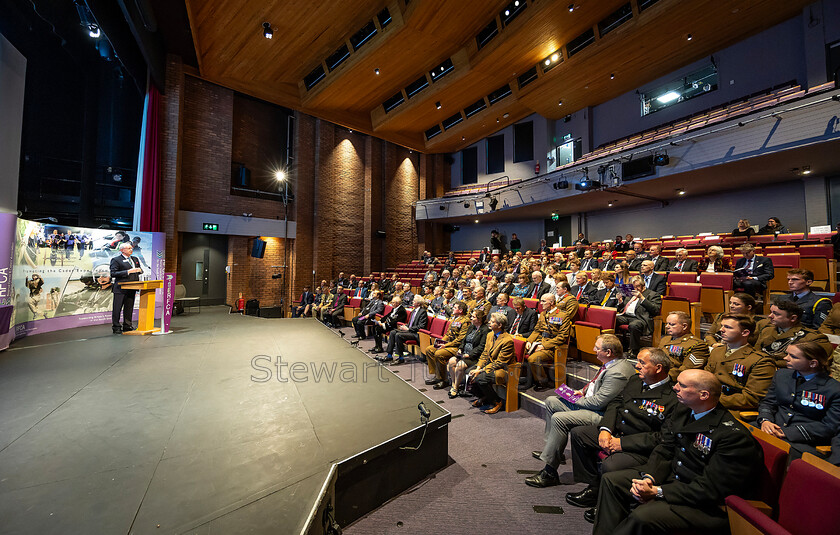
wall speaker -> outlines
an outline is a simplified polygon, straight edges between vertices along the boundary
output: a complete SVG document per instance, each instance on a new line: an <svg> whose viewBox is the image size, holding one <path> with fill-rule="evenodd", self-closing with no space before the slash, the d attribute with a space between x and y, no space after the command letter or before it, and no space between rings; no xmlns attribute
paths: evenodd
<svg viewBox="0 0 840 535"><path fill-rule="evenodd" d="M266 245L266 241L262 240L263 239L255 238L252 247L251 256L257 258L263 258L265 253Z"/></svg>

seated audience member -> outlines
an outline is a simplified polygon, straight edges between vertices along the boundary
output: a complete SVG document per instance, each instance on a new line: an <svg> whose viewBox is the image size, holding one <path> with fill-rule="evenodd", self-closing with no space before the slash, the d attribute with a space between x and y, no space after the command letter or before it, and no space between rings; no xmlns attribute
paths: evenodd
<svg viewBox="0 0 840 535"><path fill-rule="evenodd" d="M475 311L471 314L469 328L460 345L456 354L449 359L447 366L450 379L452 384L448 395L450 399L462 395L468 395L463 389L465 375L475 368L481 355L482 355L490 328L487 325L483 313L480 309Z"/></svg>
<svg viewBox="0 0 840 535"><path fill-rule="evenodd" d="M553 293L556 285L556 281L555 276L559 273L556 268L554 264L548 264L545 268L545 281L550 287L550 292Z"/></svg>
<svg viewBox="0 0 840 535"><path fill-rule="evenodd" d="M484 312L486 318L493 304L485 298L486 292L484 288L479 286L475 289L474 296L474 302L471 310L480 309Z"/></svg>
<svg viewBox="0 0 840 535"><path fill-rule="evenodd" d="M349 284L349 279L345 277L345 273L341 271L335 281L333 281L335 286L342 285L340 286L347 287Z"/></svg>
<svg viewBox="0 0 840 535"><path fill-rule="evenodd" d="M767 282L774 278L774 270L772 260L767 257L757 256L755 253L755 246L750 243L744 243L739 248L743 256L736 263L733 271L734 277L733 284L735 291L742 291L755 297L759 293L763 293L766 289Z"/></svg>
<svg viewBox="0 0 840 535"><path fill-rule="evenodd" d="M525 306L524 298L516 297L511 300L514 313L513 315L506 315L511 321L507 324L509 333L515 336L519 336L524 338L528 338L534 330L538 319L536 311Z"/></svg>
<svg viewBox="0 0 840 535"><path fill-rule="evenodd" d="M729 271L730 266L729 259L725 257L723 250L720 246L712 245L707 250L706 258L699 264L699 271L702 272L716 273Z"/></svg>
<svg viewBox="0 0 840 535"><path fill-rule="evenodd" d="M547 244L545 239L541 239L543 240L540 240L540 245L537 250L537 253L547 253L547 254L551 253L551 249Z"/></svg>
<svg viewBox="0 0 840 535"><path fill-rule="evenodd" d="M639 272L641 268L641 265L644 260L643 258L638 258L637 254L634 250L630 250L625 253L625 258L624 262L627 264L627 271L635 272Z"/></svg>
<svg viewBox="0 0 840 535"><path fill-rule="evenodd" d="M576 247L579 256L581 256L583 250L587 246L592 245L585 237L583 233L579 233L577 238L572 245Z"/></svg>
<svg viewBox="0 0 840 535"><path fill-rule="evenodd" d="M640 260L644 260L648 259L649 255L644 250L644 246L642 241L633 242L633 246L632 250L634 251L636 258Z"/></svg>
<svg viewBox="0 0 840 535"><path fill-rule="evenodd" d="M828 356L823 345L813 342L798 341L787 346L785 358L787 368L777 371L765 398L759 403L759 415L756 423L763 431L786 441L791 444L791 458L798 458L806 451L819 456L815 446L828 445L840 426L840 383L827 375Z"/></svg>
<svg viewBox="0 0 840 535"><path fill-rule="evenodd" d="M660 431L663 424L673 413L678 403L669 374L670 360L667 354L658 348L645 348L639 354L635 367L638 374L630 377L624 388L606 407L603 417L598 424L574 427L570 433L574 482L586 483L587 487L579 492L565 494L567 503L579 507L594 508L597 502L601 475L643 464L660 441ZM601 454L607 454L601 461ZM594 510L588 514L594 517Z"/></svg>
<svg viewBox="0 0 840 535"><path fill-rule="evenodd" d="M443 288L440 286L436 286L432 292L432 297L429 301L429 311L435 315L440 315L444 304Z"/></svg>
<svg viewBox="0 0 840 535"><path fill-rule="evenodd" d="M444 284L444 285L449 282L452 278L451 272L447 269L442 270L442 271L438 281Z"/></svg>
<svg viewBox="0 0 840 535"><path fill-rule="evenodd" d="M359 281L357 287L353 290L352 297L357 297L362 299L366 298L369 292L371 284L371 280L373 276L371 274L371 279L368 280L368 282L364 282L364 280Z"/></svg>
<svg viewBox="0 0 840 535"><path fill-rule="evenodd" d="M351 274L348 280L348 281L347 285L343 287L346 288L351 289L355 289L359 286L359 282L355 274Z"/></svg>
<svg viewBox="0 0 840 535"><path fill-rule="evenodd" d="M516 233L511 233L511 239L509 243L510 247L510 251L514 253L521 251L521 242L518 238Z"/></svg>
<svg viewBox="0 0 840 535"><path fill-rule="evenodd" d="M598 291L592 303L599 306L615 308L618 303L618 292L616 288L614 277L608 273L601 274L601 281L605 288Z"/></svg>
<svg viewBox="0 0 840 535"><path fill-rule="evenodd" d="M338 286L333 299L327 307L323 314L324 323L332 327L341 327L344 316L344 308L348 302L348 296L345 294L342 286Z"/></svg>
<svg viewBox="0 0 840 535"><path fill-rule="evenodd" d="M615 257L610 254L603 255L599 266L602 271L614 271L619 262L615 258Z"/></svg>
<svg viewBox="0 0 840 535"><path fill-rule="evenodd" d="M462 302L457 302L453 308L453 314L447 331L438 344L431 345L426 349L425 354L429 372L435 378L427 380L427 384L433 384L435 389L442 389L448 387L449 383L446 371L449 360L457 353L470 326L467 314L467 306ZM475 310L482 310L480 307Z"/></svg>
<svg viewBox="0 0 840 535"><path fill-rule="evenodd" d="M464 287L461 293L462 296L461 301L463 301L467 307L467 314L471 313L476 306L476 302L472 294L472 288L468 286Z"/></svg>
<svg viewBox="0 0 840 535"><path fill-rule="evenodd" d="M687 369L704 369L709 356L709 347L707 343L693 336L691 330L691 319L689 314L683 311L676 311L669 314L666 319L666 329L667 335L662 338L659 345L668 355L671 360L670 373L671 380L675 381L680 373Z"/></svg>
<svg viewBox="0 0 840 535"><path fill-rule="evenodd" d="M566 259L562 252L557 252L552 256L554 256L553 261L556 267L556 269L561 270L566 269Z"/></svg>
<svg viewBox="0 0 840 535"><path fill-rule="evenodd" d="M314 302L314 294L310 290L310 288L307 284L303 289L299 302L293 309L292 317L295 318L308 316L311 310L312 305Z"/></svg>
<svg viewBox="0 0 840 535"><path fill-rule="evenodd" d="M688 258L688 250L684 248L678 248L675 252L676 258L670 262L668 272L698 272L698 261Z"/></svg>
<svg viewBox="0 0 840 535"><path fill-rule="evenodd" d="M448 254L446 261L444 263L444 270L448 270L456 266L457 265L457 261L455 258L454 254L451 250Z"/></svg>
<svg viewBox="0 0 840 535"><path fill-rule="evenodd" d="M786 350L788 345L801 342L815 342L821 345L829 356L834 349L826 335L802 325L800 321L802 314L802 308L796 303L786 300L778 300L771 306L768 318L769 322L760 333L754 347L773 360L777 368L787 368Z"/></svg>
<svg viewBox="0 0 840 535"><path fill-rule="evenodd" d="M518 283L514 287L511 292L511 297L528 297L528 292L531 286L527 274L522 273L518 275Z"/></svg>
<svg viewBox="0 0 840 535"><path fill-rule="evenodd" d="M815 278L812 271L805 269L790 269L787 274L789 293L779 297L777 299L786 299L794 302L803 309L801 321L804 326L814 329L818 329L826 318L832 307L832 303L830 299L818 296L809 289Z"/></svg>
<svg viewBox="0 0 840 535"><path fill-rule="evenodd" d="M595 284L590 283L588 276L585 272L579 271L576 275L575 285L571 287L570 294L581 304L588 304L593 300L594 300L598 290Z"/></svg>
<svg viewBox="0 0 840 535"><path fill-rule="evenodd" d="M539 271L533 271L531 275L532 284L531 284L525 297L535 299L539 299L543 295L551 291L551 286L543 281L543 274Z"/></svg>
<svg viewBox="0 0 840 535"><path fill-rule="evenodd" d="M575 396L581 396L575 402L556 396L551 396L545 400L546 414L546 422L544 436L544 446L542 451L533 451L532 455L545 463L545 467L537 474L526 478L526 484L533 487L547 487L559 484L558 466L565 463L564 453L571 429L577 426L599 424L609 403L619 395L635 372L633 365L624 358L621 343L615 335L603 334L596 339L594 350L596 356L603 365L595 377L587 386L575 392Z"/></svg>
<svg viewBox="0 0 840 535"><path fill-rule="evenodd" d="M738 221L737 229L736 227L731 233L732 236L742 236L747 237L751 236L755 233L754 229L750 226L750 221L746 219L742 219Z"/></svg>
<svg viewBox="0 0 840 535"><path fill-rule="evenodd" d="M402 301L403 305L407 307L412 306L414 299L415 295L412 291L410 285L407 283L403 283L402 288Z"/></svg>
<svg viewBox="0 0 840 535"><path fill-rule="evenodd" d="M631 277L631 283L634 288L632 296L626 297L620 293L618 300L618 306L619 312L616 317L616 328L627 324L629 331L629 345L628 358L634 358L641 347L641 336L652 333L653 327L653 317L657 316L661 308L661 299L660 295L644 287L644 282L639 275Z"/></svg>
<svg viewBox="0 0 840 535"><path fill-rule="evenodd" d="M571 329L571 319L566 316L565 312L555 305L555 294L547 293L540 298L543 311L540 315L536 327L529 337L526 345L527 359L532 375L536 391L546 390L554 387L554 382L547 375L544 368L555 364L555 351L568 343ZM559 369L555 370L563 383L565 383L565 359L556 363Z"/></svg>
<svg viewBox="0 0 840 535"><path fill-rule="evenodd" d="M629 270L628 264L625 261L616 265L614 269L614 278L615 284L619 285L624 284L628 284L629 282L627 273Z"/></svg>
<svg viewBox="0 0 840 535"><path fill-rule="evenodd" d="M714 374L723 387L720 402L725 408L736 411L747 411L756 409L761 398L765 396L776 370L773 360L751 347L748 342L749 337L755 328L755 322L747 316L727 314L722 318L720 334L724 345L713 348L704 369Z"/></svg>
<svg viewBox="0 0 840 535"><path fill-rule="evenodd" d="M661 246L657 245L651 245L649 249L648 259L646 260L653 262L653 271L661 273L667 273L669 268L669 260L661 255Z"/></svg>
<svg viewBox="0 0 840 535"><path fill-rule="evenodd" d="M680 374L674 389L681 405L661 428L662 439L643 466L603 474L592 532L597 535L694 532L716 534L729 532L728 516L723 507L725 498L730 495L742 495L749 492L761 468L761 449L749 431L720 403L721 385L711 374L702 370L686 370Z"/></svg>
<svg viewBox="0 0 840 535"><path fill-rule="evenodd" d="M499 292L500 294L498 281L492 278L487 282L486 289L486 299L490 302L492 306L496 305L496 302Z"/></svg>
<svg viewBox="0 0 840 535"><path fill-rule="evenodd" d="M512 307L511 308L508 304L509 299L507 295L503 293L499 293L496 297L496 304L491 307L489 313L485 317L489 316L491 314L496 312L500 312L506 315L512 323L512 319L511 313L515 314Z"/></svg>
<svg viewBox="0 0 840 535"><path fill-rule="evenodd" d="M756 332L751 333L748 343L754 346L758 339L758 335L764 327L768 324L769 320L763 316L755 314L757 307L755 299L748 294L738 292L732 295L729 299L729 312L719 313L714 319L710 329L704 337L704 341L711 347L715 347L723 344L720 340L719 333L723 316L727 314L742 315L747 315L756 322Z"/></svg>
<svg viewBox="0 0 840 535"><path fill-rule="evenodd" d="M419 341L419 337L418 332L422 329L427 329L428 323L428 316L426 308L426 303L422 296L415 296L412 303L413 309L409 316L406 324L398 325L397 328L391 331L388 338L388 344L385 350L386 354L381 360L383 362L389 362L394 361L395 365L404 363L404 346L405 342L410 340ZM396 358L393 357L396 351Z"/></svg>
<svg viewBox="0 0 840 535"><path fill-rule="evenodd" d="M603 273L601 269L597 268L590 271L590 281L595 287L597 291L604 289L604 284L602 278Z"/></svg>
<svg viewBox="0 0 840 535"><path fill-rule="evenodd" d="M317 296L313 302L312 311L313 317L322 321L323 323L324 319L323 314L334 300L335 295L331 288L325 288L321 287L321 292L319 296Z"/></svg>
<svg viewBox="0 0 840 535"><path fill-rule="evenodd" d="M641 263L640 276L642 277L645 287L660 296L666 295L667 287L667 280L665 275L654 272L654 262L651 260L646 260Z"/></svg>
<svg viewBox="0 0 840 535"><path fill-rule="evenodd" d="M819 328L819 332L828 335L832 335L836 336L840 335L840 302L833 305L826 319ZM836 380L840 380L840 344L831 355L829 374Z"/></svg>
<svg viewBox="0 0 840 535"><path fill-rule="evenodd" d="M767 225L760 228L758 234L760 235L781 234L785 234L789 232L787 228L783 225L778 217L769 217Z"/></svg>
<svg viewBox="0 0 840 535"><path fill-rule="evenodd" d="M371 353L380 353L384 352L382 345L382 336L396 329L399 323L404 323L407 318L407 312L403 305L400 297L395 297L390 301L391 311L380 320L374 320L372 329L375 341L375 345ZM377 356L376 360L381 360Z"/></svg>
<svg viewBox="0 0 840 535"><path fill-rule="evenodd" d="M362 340L366 338L365 325L371 325L376 318L376 315L383 313L385 304L382 300L382 290L375 290L371 292L370 301L360 310L360 314L352 320L356 335L353 336Z"/></svg>
<svg viewBox="0 0 840 535"><path fill-rule="evenodd" d="M458 301L455 297L455 290L452 288L445 288L443 291L444 303L442 307L442 314L447 317L451 316L453 312L453 305Z"/></svg>
<svg viewBox="0 0 840 535"><path fill-rule="evenodd" d="M579 304L572 294L570 285L565 280L561 280L555 285L556 306L562 310L571 321L575 321L575 318L579 309Z"/></svg>
<svg viewBox="0 0 840 535"><path fill-rule="evenodd" d="M586 249L583 253L583 257L581 260L581 265L580 269L584 271L589 271L595 268L599 267L599 263L597 259L594 258L592 249Z"/></svg>
<svg viewBox="0 0 840 535"><path fill-rule="evenodd" d="M631 250L633 246L633 242L634 238L632 234L627 234L624 239L625 240L620 240L620 236L616 236L616 245L615 247L617 251L627 251Z"/></svg>
<svg viewBox="0 0 840 535"><path fill-rule="evenodd" d="M507 367L515 363L514 337L505 332L507 325L507 317L499 312L490 317L489 324L490 330L485 340L484 349L475 368L468 373L470 379L476 386L480 393L479 397L471 404L488 414L494 414L500 411L504 406L504 401L496 394L495 385L507 386L508 376Z"/></svg>

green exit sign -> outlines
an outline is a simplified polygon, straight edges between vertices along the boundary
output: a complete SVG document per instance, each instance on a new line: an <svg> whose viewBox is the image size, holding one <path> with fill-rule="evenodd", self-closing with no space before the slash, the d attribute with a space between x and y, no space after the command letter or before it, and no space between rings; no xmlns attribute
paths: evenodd
<svg viewBox="0 0 840 535"><path fill-rule="evenodd" d="M556 213L552 213L551 215L551 219L554 221L558 221L559 219L559 215Z"/></svg>
<svg viewBox="0 0 840 535"><path fill-rule="evenodd" d="M208 231L218 231L218 224L214 223L203 223L203 230Z"/></svg>

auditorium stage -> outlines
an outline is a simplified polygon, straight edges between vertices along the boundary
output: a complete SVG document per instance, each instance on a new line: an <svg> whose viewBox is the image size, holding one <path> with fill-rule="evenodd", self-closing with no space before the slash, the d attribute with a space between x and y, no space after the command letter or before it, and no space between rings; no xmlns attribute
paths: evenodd
<svg viewBox="0 0 840 535"><path fill-rule="evenodd" d="M173 335L133 337L112 335L108 325L45 334L17 341L0 358L0 533L321 533L328 502L343 527L447 464L448 412L313 319L265 319L227 314L227 307L203 307L201 314L173 317ZM422 401L432 414L424 437L417 403ZM420 450L398 449L417 445L424 438Z"/></svg>

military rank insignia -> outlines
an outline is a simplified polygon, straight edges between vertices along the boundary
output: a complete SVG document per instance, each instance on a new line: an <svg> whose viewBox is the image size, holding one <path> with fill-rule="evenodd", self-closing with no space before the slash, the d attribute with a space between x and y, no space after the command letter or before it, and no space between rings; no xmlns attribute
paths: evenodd
<svg viewBox="0 0 840 535"><path fill-rule="evenodd" d="M803 391L801 401L800 400L801 405L814 408L821 410L824 408L824 395L815 393L816 392Z"/></svg>
<svg viewBox="0 0 840 535"><path fill-rule="evenodd" d="M713 440L701 433L698 433L695 441L693 446L705 454L707 454L710 452L712 445L712 441Z"/></svg>
<svg viewBox="0 0 840 535"><path fill-rule="evenodd" d="M688 358L695 366L699 366L703 364L703 359L692 354L690 354Z"/></svg>

